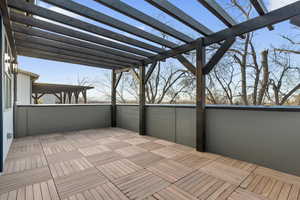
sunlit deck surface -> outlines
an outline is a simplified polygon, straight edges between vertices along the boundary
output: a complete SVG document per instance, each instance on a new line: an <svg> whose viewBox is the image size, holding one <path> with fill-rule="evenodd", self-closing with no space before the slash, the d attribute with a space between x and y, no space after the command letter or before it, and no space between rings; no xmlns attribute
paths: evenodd
<svg viewBox="0 0 300 200"><path fill-rule="evenodd" d="M133 132L116 128L97 129L65 133L60 133L16 139L12 145L5 166L5 173L0 178L0 200L51 200L66 199L71 200L132 199L167 200L206 199L211 200L218 199L245 200L249 199L254 200L259 199L300 200L300 177L293 176L252 164L209 153L200 153L189 147L147 136L142 137Z"/></svg>

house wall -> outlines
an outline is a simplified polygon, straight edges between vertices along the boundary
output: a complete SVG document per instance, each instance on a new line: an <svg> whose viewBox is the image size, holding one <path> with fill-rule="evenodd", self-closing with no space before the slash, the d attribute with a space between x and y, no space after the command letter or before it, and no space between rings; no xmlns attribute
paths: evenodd
<svg viewBox="0 0 300 200"><path fill-rule="evenodd" d="M283 107L275 108L235 107L223 106L207 106L206 115L206 139L207 151L250 162L300 176L300 161L299 157L300 147L300 108L298 107L288 109ZM146 134L193 147L196 145L195 118L195 106L173 105L168 106L160 105L148 105L146 108ZM139 124L138 105L117 105L117 126L123 128L138 131Z"/></svg>
<svg viewBox="0 0 300 200"><path fill-rule="evenodd" d="M89 104L81 105L71 105L62 104L58 105L17 105L16 118L16 137L19 137L31 135L36 135L59 132L63 132L79 130L88 129L110 127L111 121L110 113L111 107L110 105L93 105Z"/></svg>
<svg viewBox="0 0 300 200"><path fill-rule="evenodd" d="M52 94L46 94L40 98L42 104L56 104L56 103L58 100L56 96Z"/></svg>
<svg viewBox="0 0 300 200"><path fill-rule="evenodd" d="M17 76L17 104L24 105L26 105L31 104L32 94L31 95L32 89L32 84L31 77L27 75L19 73Z"/></svg>
<svg viewBox="0 0 300 200"><path fill-rule="evenodd" d="M2 91L1 92L1 111L2 117L1 124L2 122L1 139L1 150L0 154L2 154L1 157L1 164L0 168L1 168L9 150L10 145L11 145L14 132L13 123L13 106L10 107L12 108L5 108L5 97L6 99L5 92L5 86L4 71L5 65L4 65L5 39L6 35L4 26L1 19L1 87L0 87ZM11 100L11 104L13 104L14 99L13 95L13 91L14 85L13 74L11 77L11 92L12 96ZM10 138L8 135L9 133L11 136ZM2 169L0 169L1 173Z"/></svg>

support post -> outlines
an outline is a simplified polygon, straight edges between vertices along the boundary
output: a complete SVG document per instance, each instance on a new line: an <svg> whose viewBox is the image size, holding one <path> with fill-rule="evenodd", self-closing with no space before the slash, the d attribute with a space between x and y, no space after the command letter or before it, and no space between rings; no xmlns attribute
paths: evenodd
<svg viewBox="0 0 300 200"><path fill-rule="evenodd" d="M112 70L111 91L111 127L116 127L116 89L118 89L114 86L116 86L117 76L116 78L116 73L115 69Z"/></svg>
<svg viewBox="0 0 300 200"><path fill-rule="evenodd" d="M139 134L142 135L146 135L146 120L145 97L145 65L143 65L139 67Z"/></svg>
<svg viewBox="0 0 300 200"><path fill-rule="evenodd" d="M204 152L205 150L205 100L206 96L205 95L205 76L204 72L205 62L205 47L203 44L203 40L200 40L200 41L196 48L196 147L197 151Z"/></svg>

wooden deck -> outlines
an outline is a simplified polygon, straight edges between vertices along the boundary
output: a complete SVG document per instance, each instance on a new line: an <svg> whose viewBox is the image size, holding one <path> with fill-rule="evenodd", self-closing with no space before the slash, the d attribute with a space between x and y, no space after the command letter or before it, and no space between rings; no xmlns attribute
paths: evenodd
<svg viewBox="0 0 300 200"><path fill-rule="evenodd" d="M15 140L10 150L5 166L5 172L0 178L0 200L120 200L137 199L160 200L245 200L300 200L300 177L293 176L245 162L232 159L213 154L197 152L192 148L147 136L143 137L126 130L109 128L105 129L89 130L60 134L60 133L41 136L20 138Z"/></svg>

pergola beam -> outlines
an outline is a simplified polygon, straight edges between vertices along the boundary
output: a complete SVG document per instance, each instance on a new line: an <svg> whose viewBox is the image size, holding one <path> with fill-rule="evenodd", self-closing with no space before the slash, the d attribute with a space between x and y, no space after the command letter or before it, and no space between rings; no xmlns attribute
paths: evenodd
<svg viewBox="0 0 300 200"><path fill-rule="evenodd" d="M14 40L12 33L10 18L8 11L7 1L5 0L1 0L0 3L0 9L3 22L5 28L9 43L12 53L12 54L14 61L12 62L17 62L17 55L16 48Z"/></svg>
<svg viewBox="0 0 300 200"><path fill-rule="evenodd" d="M88 42L69 37L49 32L34 28L28 28L24 26L19 24L13 23L12 26L13 31L19 33L23 34L27 36L33 36L58 42L63 43L67 45L71 45L79 49L84 49L85 52L90 52L88 53L93 54L107 58L124 62L141 64L142 57L137 56L133 54L129 54L122 51L119 51L111 49ZM110 51L112 53L107 53Z"/></svg>
<svg viewBox="0 0 300 200"><path fill-rule="evenodd" d="M97 34L97 35L108 38L131 45L144 49L158 53L164 51L164 49L149 44L132 38L125 35L108 30L103 28L72 17L53 11L39 6L22 1L16 0L10 0L8 3L9 6L13 8L28 12L35 15L67 25L79 29L87 31L91 33Z"/></svg>
<svg viewBox="0 0 300 200"><path fill-rule="evenodd" d="M212 44L222 42L228 38L240 36L246 33L252 32L262 28L282 22L298 15L300 15L300 1L296 2L286 6L270 12L263 16L259 16L246 21L236 25L231 28L227 28L205 37L203 42L206 47ZM173 49L172 49L148 58L153 61L157 61L166 59L170 57L174 57L179 54L182 54L195 49L201 38L187 44L182 45ZM151 62L145 61L146 64L152 63Z"/></svg>
<svg viewBox="0 0 300 200"><path fill-rule="evenodd" d="M296 16L290 19L290 23L296 26L300 27L300 15L298 16Z"/></svg>
<svg viewBox="0 0 300 200"><path fill-rule="evenodd" d="M86 60L88 62L94 63L100 65L102 64L107 66L123 68L121 67L130 67L124 63L125 64L120 63L116 63L113 61L108 61L108 63L106 59L101 59L94 56L90 56L85 54L79 53L74 52L74 51L62 49L55 47L48 46L34 43L24 41L16 40L16 43L18 48L21 47L34 50L46 52L53 53L66 56L70 56L76 58L78 58L82 60Z"/></svg>
<svg viewBox="0 0 300 200"><path fill-rule="evenodd" d="M251 2L251 3L256 10L259 14L260 15L262 16L266 14L267 12L268 14L268 11L263 1L261 0L250 0ZM274 30L274 27L270 25L269 27L268 25L268 29L270 30Z"/></svg>
<svg viewBox="0 0 300 200"><path fill-rule="evenodd" d="M92 62L76 58L77 57L66 56L58 54L46 52L43 52L39 50L28 49L28 48L17 47L17 51L18 55L42 59L51 60L60 62L64 62L68 63L84 65L92 67L102 68L109 69L113 69L114 67L96 64Z"/></svg>
<svg viewBox="0 0 300 200"><path fill-rule="evenodd" d="M95 1L100 3L127 16L137 20L153 28L172 36L177 39L187 43L193 41L193 38L192 38L185 34L176 30L175 29L144 13L138 10L119 0L95 0Z"/></svg>
<svg viewBox="0 0 300 200"><path fill-rule="evenodd" d="M141 29L129 24L122 21L114 18L108 15L104 14L92 9L85 6L72 1L50 0L41 0L43 1L67 10L73 12L77 14L91 19L110 26L126 32L140 37L145 39L170 48L177 46L176 44L167 40L150 33L147 32Z"/></svg>
<svg viewBox="0 0 300 200"><path fill-rule="evenodd" d="M31 36L22 34L20 33L16 33L14 34L15 36L16 42L23 44L34 45L42 45L45 47L49 47L58 49L57 52L62 51L68 51L71 55L75 54L74 55L88 59L94 60L98 61L97 60L109 63L120 65L124 64L126 66L136 65L139 63L132 63L134 62L129 63L128 61L120 60L108 59L103 55L101 55L101 52L94 51L89 49L79 47L67 44L60 42L50 40Z"/></svg>
<svg viewBox="0 0 300 200"><path fill-rule="evenodd" d="M282 22L300 14L300 1L297 1L286 6L275 10L268 13L262 16L259 16L238 24L231 28L222 30L206 37L204 38L204 42L205 46L211 45L211 44L220 42L226 39L227 38L234 37L242 35L246 33L252 32L259 29Z"/></svg>
<svg viewBox="0 0 300 200"><path fill-rule="evenodd" d="M231 27L237 24L237 23L222 7L214 0L197 0L205 7L218 18L226 25L229 27Z"/></svg>
<svg viewBox="0 0 300 200"><path fill-rule="evenodd" d="M235 41L235 38L228 38L219 48L209 61L205 66L203 70L203 71L204 74L208 74L215 66L221 59L224 55L229 49Z"/></svg>
<svg viewBox="0 0 300 200"><path fill-rule="evenodd" d="M205 26L186 13L182 10L175 6L170 2L167 0L145 0L148 2L159 9L163 11L169 15L198 32L206 36L213 33L210 29Z"/></svg>
<svg viewBox="0 0 300 200"><path fill-rule="evenodd" d="M28 17L23 15L15 12L11 12L11 20L15 21L16 22L35 27L49 31L65 35L83 40L99 44L104 46L109 47L127 52L143 56L148 57L155 55L151 53L144 51L119 43L89 34L75 30L70 28L45 21L37 19L38 18Z"/></svg>

